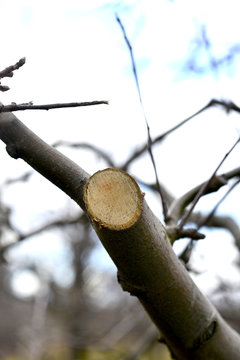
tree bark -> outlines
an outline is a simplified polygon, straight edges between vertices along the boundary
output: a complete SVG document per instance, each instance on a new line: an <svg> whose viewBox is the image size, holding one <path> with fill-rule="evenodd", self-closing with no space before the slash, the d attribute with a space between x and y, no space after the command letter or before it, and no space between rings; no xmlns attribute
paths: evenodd
<svg viewBox="0 0 240 360"><path fill-rule="evenodd" d="M240 337L222 318L215 308L198 289L173 251L166 233L165 229L149 208L137 184L129 175L122 171L114 169L106 169L93 175L86 184L84 190L84 201L94 228L105 248L118 268L118 277L123 289L138 297L140 301L162 334L173 355L178 359L199 359L236 360L240 358Z"/></svg>

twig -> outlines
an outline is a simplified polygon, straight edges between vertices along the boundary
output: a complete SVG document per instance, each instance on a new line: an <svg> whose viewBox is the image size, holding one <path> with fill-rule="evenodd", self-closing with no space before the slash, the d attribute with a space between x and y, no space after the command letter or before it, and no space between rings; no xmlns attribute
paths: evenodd
<svg viewBox="0 0 240 360"><path fill-rule="evenodd" d="M168 227L166 228L168 236L170 240L171 244L172 244L177 240L184 238L189 238L193 240L201 240L205 238L205 235L197 231L199 230L195 228L180 229L180 231L177 226L174 227Z"/></svg>
<svg viewBox="0 0 240 360"><path fill-rule="evenodd" d="M8 77L12 77L14 75L13 71L18 69L25 64L26 60L25 58L21 58L16 64L6 67L4 70L0 71L0 79L3 78ZM0 83L0 91L4 92L9 90L10 88L7 86L1 84L1 81Z"/></svg>
<svg viewBox="0 0 240 360"><path fill-rule="evenodd" d="M90 150L91 150L97 155L105 160L107 164L111 167L116 167L113 161L109 155L101 149L93 145L86 143L74 143L67 141L63 141L61 140L56 142L51 146L55 147L64 146L74 148L84 148Z"/></svg>
<svg viewBox="0 0 240 360"><path fill-rule="evenodd" d="M210 213L206 216L198 213L191 214L190 221L196 223L197 227L195 228L179 229L178 225L167 226L167 232L172 244L177 240L184 237L188 237L194 240L200 240L206 237L198 231L204 226L209 226L208 224L210 223L220 205L226 198L235 187L240 183L240 179L238 179L229 189L214 207ZM176 211L173 219L173 215L170 211L169 219L170 218L172 222L176 224L178 219L180 215L183 210L183 205L182 207L178 207L178 211ZM207 189L207 193L213 192L218 190L221 186L221 182L215 181L215 184L210 184L209 188ZM216 177L214 180L222 179L225 176L223 175L219 177ZM195 192L196 188L200 189L202 187L197 187L192 190L193 194ZM237 240L239 244L240 239ZM226 185L223 182L222 185ZM188 195L191 191L187 193ZM182 201L182 206L184 203ZM240 229L239 232L240 235Z"/></svg>
<svg viewBox="0 0 240 360"><path fill-rule="evenodd" d="M191 239L185 248L178 257L185 265L187 265L189 261L195 244L193 240Z"/></svg>
<svg viewBox="0 0 240 360"><path fill-rule="evenodd" d="M170 226L176 226L182 215L187 206L192 202L200 190L204 185L207 182L205 182L198 185L174 201L171 206L169 210L168 219L169 217L168 224ZM227 184L227 180L224 175L219 175L221 176L216 176L214 177L214 181L211 182L205 192L204 195L206 195L210 193L218 191L221 187L226 185ZM240 176L240 171L238 172L239 176ZM233 177L237 176L235 175L235 173Z"/></svg>
<svg viewBox="0 0 240 360"><path fill-rule="evenodd" d="M232 185L224 195L217 203L212 210L206 217L206 218L201 221L198 225L197 230L198 230L203 226L209 222L216 212L218 208L221 204L226 198L235 187L240 183L240 179L237 180L237 181L232 184Z"/></svg>
<svg viewBox="0 0 240 360"><path fill-rule="evenodd" d="M164 198L166 202L167 206L169 208L175 199L174 197L165 186L161 182L161 187L162 191L164 194ZM143 186L148 188L155 192L158 192L158 189L156 185L156 181L155 183L148 183L141 180L134 175L131 174L140 186L141 187Z"/></svg>
<svg viewBox="0 0 240 360"><path fill-rule="evenodd" d="M75 217L76 218L71 218L56 220L48 223L34 230L33 230L26 234L19 234L18 241L19 242L23 241L26 239L53 228L58 228L67 226L72 225L74 225L78 223L84 218L85 214L86 213L82 212ZM14 243L12 244L16 244L18 243Z"/></svg>
<svg viewBox="0 0 240 360"><path fill-rule="evenodd" d="M85 214L84 212L79 214L75 217L75 218L55 220L44 225L40 227L25 234L21 234L16 230L11 227L11 229L15 231L17 235L17 241L13 242L10 243L0 247L0 262L2 261L6 262L5 256L4 256L6 252L7 251L12 248L19 244L19 243L39 234L52 229L53 228L58 228L75 225L81 222L82 221L84 221Z"/></svg>
<svg viewBox="0 0 240 360"><path fill-rule="evenodd" d="M0 71L0 78L8 77L12 77L14 75L13 71L18 69L25 64L26 60L26 58L24 57L20 59L16 64L6 67L4 70Z"/></svg>
<svg viewBox="0 0 240 360"><path fill-rule="evenodd" d="M240 228L238 223L231 216L223 215L218 215L214 214L209 218L207 222L206 221L206 215L202 214L198 212L195 212L191 214L191 222L195 223L196 224L200 224L204 223L203 227L217 228L221 228L229 231L232 235L234 239L236 247L237 247L240 252Z"/></svg>
<svg viewBox="0 0 240 360"><path fill-rule="evenodd" d="M181 237L183 233L184 229L180 230L177 224L181 217L183 213L185 208L192 202L202 187L204 186L205 182L195 187L179 198L175 200L173 200L169 210L168 217L168 221L166 229L172 243ZM240 166L234 169L220 175L216 175L209 185L204 194L205 195L218 191L221 187L226 185L228 181L236 177L240 179ZM192 222L197 224L204 223L206 226L206 217L199 213L192 213L189 220ZM237 185L238 181L231 187L231 189ZM226 195L230 192L230 189L224 197L225 200ZM196 230L196 233L200 228L199 226Z"/></svg>
<svg viewBox="0 0 240 360"><path fill-rule="evenodd" d="M126 33L126 31L118 15L116 13L116 19L119 24L121 29L130 54L132 67L133 72L136 85L140 103L145 121L147 129L147 149L148 151L153 165L155 176L157 188L160 195L161 201L162 202L163 214L165 222L167 221L167 207L164 196L158 177L155 160L153 155L152 148L152 140L150 132L150 130L145 111L143 104L141 93L136 66L136 64L133 53L132 46L130 42Z"/></svg>
<svg viewBox="0 0 240 360"><path fill-rule="evenodd" d="M205 182L198 185L179 198L174 201L173 199L172 204L169 210L168 218L169 217L168 225L172 226L176 225L182 215L184 210L193 200L200 189L201 189ZM218 191L221 187L226 185L228 180L232 179L236 177L240 178L240 167L238 167L234 169L220 175L214 177L214 181L212 181L205 193L204 195L206 195L210 193Z"/></svg>
<svg viewBox="0 0 240 360"><path fill-rule="evenodd" d="M229 231L232 235L234 239L235 245L240 253L240 229L239 225L232 217L228 216L212 216L204 225L204 226L213 228L213 227L225 229Z"/></svg>
<svg viewBox="0 0 240 360"><path fill-rule="evenodd" d="M29 179L33 174L33 172L31 171L27 171L29 172L26 172L22 175L16 178L12 179L7 179L3 184L3 186L6 186L11 185L18 182L24 182L29 180Z"/></svg>
<svg viewBox="0 0 240 360"><path fill-rule="evenodd" d="M200 189L196 195L190 208L185 214L182 218L180 223L179 225L179 229L182 229L185 224L189 218L193 210L201 197L202 196L204 195L207 189L213 180L216 175L217 172L223 163L233 150L240 141L240 136L230 149L225 155L213 173L209 180L205 183L203 185Z"/></svg>
<svg viewBox="0 0 240 360"><path fill-rule="evenodd" d="M240 113L240 108L236 104L231 101L226 101L222 100L212 99L209 103L193 114L183 120L165 132L161 134L154 139L152 141L152 145L159 143L164 140L165 136L166 137L179 128L184 125L189 121L199 115L206 110L214 106L222 106L226 111L228 113L231 111L235 111L239 113ZM130 164L145 152L148 148L148 147L145 143L144 145L134 152L124 164L121 168L127 171L128 168Z"/></svg>
<svg viewBox="0 0 240 360"><path fill-rule="evenodd" d="M109 102L104 100L100 101L82 102L59 103L51 104L32 105L34 104L31 103L19 104L1 105L0 110L0 112L10 112L22 110L46 110L62 108L79 107L84 106L88 106L105 104L109 104Z"/></svg>

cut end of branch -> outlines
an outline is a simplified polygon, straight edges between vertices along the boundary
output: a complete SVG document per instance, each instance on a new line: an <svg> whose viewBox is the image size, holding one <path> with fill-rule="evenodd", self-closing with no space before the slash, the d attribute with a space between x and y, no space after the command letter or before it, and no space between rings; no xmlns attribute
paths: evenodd
<svg viewBox="0 0 240 360"><path fill-rule="evenodd" d="M113 168L109 168L98 172L93 175L86 184L84 190L84 201L88 212L92 220L97 223L100 228L106 228L114 230L122 230L131 227L140 217L142 210L142 194L138 185L133 178L129 176L126 172Z"/></svg>

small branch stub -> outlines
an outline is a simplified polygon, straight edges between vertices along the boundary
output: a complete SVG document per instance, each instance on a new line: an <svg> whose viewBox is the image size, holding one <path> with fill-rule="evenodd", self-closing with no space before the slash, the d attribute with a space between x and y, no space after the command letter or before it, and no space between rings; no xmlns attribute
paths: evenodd
<svg viewBox="0 0 240 360"><path fill-rule="evenodd" d="M93 175L86 184L84 190L84 200L87 210L93 221L97 223L100 228L102 227L114 230L122 230L131 227L140 217L142 210L142 194L135 180L124 171L112 168L109 168L98 172Z"/></svg>

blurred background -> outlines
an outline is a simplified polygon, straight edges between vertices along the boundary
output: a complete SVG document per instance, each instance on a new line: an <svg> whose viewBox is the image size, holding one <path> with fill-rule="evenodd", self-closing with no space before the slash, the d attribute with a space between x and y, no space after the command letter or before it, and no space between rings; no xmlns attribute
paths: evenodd
<svg viewBox="0 0 240 360"><path fill-rule="evenodd" d="M147 150L132 159L133 153L147 143L147 130L133 74L129 51L115 15L120 17L132 46L138 74L144 109L153 139L204 107L213 98L239 104L240 76L240 33L238 1L145 0L107 1L45 0L33 2L29 0L0 0L1 57L0 71L25 56L27 60L24 66L2 82L12 88L0 95L3 104L32 102L38 104L79 101L109 100L109 104L80 108L45 111L21 111L15 115L46 142L53 145L76 162L90 174L109 166L123 168L137 179L153 212L162 220L162 210L159 195L156 190L153 166ZM6 360L140 359L144 360L169 359L169 354L164 345L158 342L159 334L136 300L121 290L116 277L116 268L96 237L86 217L76 204L57 188L31 169L23 161L10 158L1 142L0 147L0 234L1 256L0 289L0 358ZM166 187L173 200L210 177L221 160L239 136L240 114L214 105L153 146L153 152L160 180ZM190 274L203 292L211 299L231 325L240 331L240 286L239 251L236 245L239 240L239 217L240 187L236 186L216 211L219 216L231 219L235 232L227 231L227 226L203 228L207 238L193 244L187 264ZM196 210L203 214L208 214L231 186L231 181L226 187L201 199ZM238 146L223 164L220 173L239 167L240 150ZM189 246L189 239L181 239L174 244L174 251L180 256Z"/></svg>

